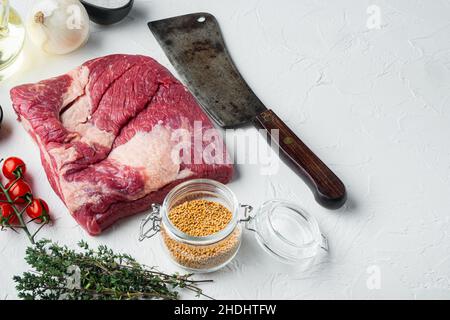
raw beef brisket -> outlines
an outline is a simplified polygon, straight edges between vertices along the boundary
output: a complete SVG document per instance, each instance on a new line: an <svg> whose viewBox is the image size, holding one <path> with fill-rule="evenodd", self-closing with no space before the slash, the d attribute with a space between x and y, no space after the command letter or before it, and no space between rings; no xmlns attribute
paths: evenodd
<svg viewBox="0 0 450 320"><path fill-rule="evenodd" d="M41 159L51 185L80 225L93 235L98 234L119 219L148 209L152 203L161 202L169 190L182 181L193 178L210 178L225 183L232 178L232 166L226 161L207 162L201 157L195 161L180 161L185 155L181 151L178 159L174 159L173 149L180 142L173 138L175 132L191 142L190 146L192 154L204 151L213 144L221 153L222 159L228 160L222 140L218 138L194 144L192 136L214 130L210 121L189 92L165 68L149 57L129 55L112 55L89 61L67 74L34 84L28 84L12 88L11 95L14 109L26 129L38 144L41 154Z"/></svg>

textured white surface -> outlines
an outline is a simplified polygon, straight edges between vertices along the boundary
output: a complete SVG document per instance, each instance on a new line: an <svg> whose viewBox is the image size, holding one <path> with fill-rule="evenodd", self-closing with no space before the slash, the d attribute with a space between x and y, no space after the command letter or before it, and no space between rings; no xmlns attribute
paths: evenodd
<svg viewBox="0 0 450 320"><path fill-rule="evenodd" d="M122 24L107 27L94 26L89 42L85 47L68 56L45 56L27 44L25 62L14 78L0 84L0 102L6 113L0 136L0 156L17 155L28 161L34 191L49 202L56 221L54 226L45 229L41 235L72 246L81 238L93 244L106 244L115 249L130 253L146 264L159 266L166 271L176 270L162 252L157 239L141 243L137 242L138 217L125 220L100 237L91 238L77 225L49 186L38 158L38 149L15 119L7 92L15 84L34 81L61 74L91 58L112 53L138 53L150 55L173 70L146 25L148 21L191 12L208 11L218 18L234 60L250 85L266 105L274 109L319 156L332 167L348 186L349 203L338 212L330 212L318 206L302 181L283 165L277 175L261 177L257 166L238 166L239 175L230 185L242 202L257 206L269 198L278 197L298 202L317 218L330 243L330 255L315 271L306 273L278 264L267 257L248 234L236 259L222 271L209 275L216 283L203 286L207 293L217 298L331 299L410 298L450 298L450 110L450 0L401 0L379 1L239 0L164 0L138 1L130 16ZM0 233L0 298L15 298L15 290L11 277L27 269L23 259L27 238L11 232ZM366 24L369 15L366 11L371 4L379 5L382 20L381 29L369 29ZM373 289L369 276L379 274L381 282L379 289ZM13 1L23 16L30 1Z"/></svg>

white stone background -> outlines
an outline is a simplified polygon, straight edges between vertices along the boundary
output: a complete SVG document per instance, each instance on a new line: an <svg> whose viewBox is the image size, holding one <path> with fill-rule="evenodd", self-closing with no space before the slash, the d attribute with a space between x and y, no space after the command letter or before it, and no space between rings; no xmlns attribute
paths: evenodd
<svg viewBox="0 0 450 320"><path fill-rule="evenodd" d="M89 237L75 222L50 187L40 163L37 148L13 115L8 92L16 84L35 81L64 73L88 59L112 53L137 53L151 55L173 71L163 52L145 24L149 21L191 12L208 11L218 18L231 54L242 74L264 103L274 109L294 130L345 182L349 195L348 205L334 213L318 206L304 183L283 164L277 175L261 176L257 165L237 165L239 175L230 185L242 202L257 206L267 199L276 197L296 201L317 218L324 233L328 236L331 249L327 259L314 270L304 272L274 262L256 245L252 236L247 233L237 258L224 270L206 276L216 281L203 287L208 294L220 299L415 299L450 299L450 110L450 0L392 0L388 1L332 0L226 0L163 0L137 1L129 17L118 25L103 27L93 25L90 39L86 46L72 54L64 56L47 56L27 43L24 63L14 77L0 84L0 102L6 112L0 136L0 156L18 155L28 162L33 189L50 204L56 224L42 231L40 235L72 246L82 238L94 245L105 244L117 250L130 253L146 264L159 266L164 272L177 270L163 253L156 238L139 244L137 237L140 215L117 224L112 230L96 238ZM23 259L28 241L23 234L3 231L0 235L0 298L16 298L12 276L28 269ZM372 4L379 6L382 20L381 29L369 29L367 9ZM378 289L368 288L367 282L372 270L379 270L381 283ZM31 1L12 0L13 4L24 17Z"/></svg>

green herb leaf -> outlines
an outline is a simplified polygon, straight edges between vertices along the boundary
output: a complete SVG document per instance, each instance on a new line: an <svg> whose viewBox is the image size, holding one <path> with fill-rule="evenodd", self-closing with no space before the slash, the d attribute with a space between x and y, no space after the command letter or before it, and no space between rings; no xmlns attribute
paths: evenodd
<svg viewBox="0 0 450 320"><path fill-rule="evenodd" d="M14 276L13 279L16 283L16 288L21 299L32 300L37 299L52 300L61 299L82 300L151 299L179 299L179 292L175 289L180 288L192 291L198 296L202 295L209 298L195 284L202 282L210 282L210 280L196 281L191 279L192 275L167 274L160 272L156 269L140 264L128 254L118 254L105 246L99 246L97 250L92 250L85 241L80 241L78 245L80 250L76 251L48 240L39 240L34 246L27 247L25 260L33 268L33 272L25 272L20 276Z"/></svg>

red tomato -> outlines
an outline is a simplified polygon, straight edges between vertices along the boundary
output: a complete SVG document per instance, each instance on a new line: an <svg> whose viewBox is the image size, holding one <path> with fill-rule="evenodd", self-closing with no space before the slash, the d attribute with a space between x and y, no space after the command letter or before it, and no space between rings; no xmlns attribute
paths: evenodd
<svg viewBox="0 0 450 320"><path fill-rule="evenodd" d="M45 222L50 220L48 204L45 201L41 199L35 198L30 205L26 208L26 212L31 219L36 219L35 221L39 223Z"/></svg>
<svg viewBox="0 0 450 320"><path fill-rule="evenodd" d="M26 171L26 166L24 162L19 158L15 157L10 157L5 160L3 164L2 171L4 176L10 180L15 179L24 175Z"/></svg>
<svg viewBox="0 0 450 320"><path fill-rule="evenodd" d="M15 181L11 181L4 187L7 189L11 186L8 193L12 201L16 203L22 204L26 202L27 201L26 197L31 197L31 188L24 180L20 179L18 181L14 182Z"/></svg>
<svg viewBox="0 0 450 320"><path fill-rule="evenodd" d="M18 219L11 205L6 203L0 203L0 219L1 225L13 225L18 223Z"/></svg>

